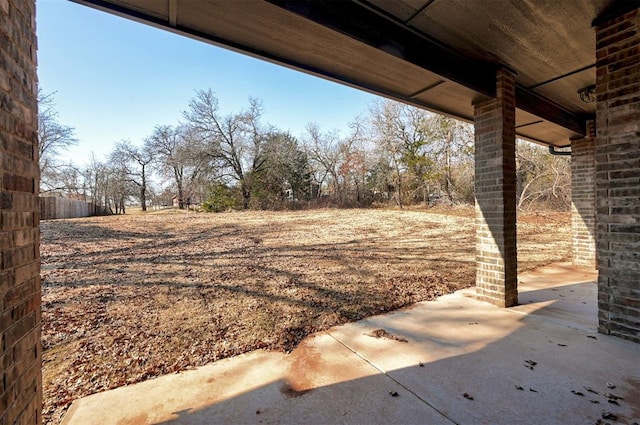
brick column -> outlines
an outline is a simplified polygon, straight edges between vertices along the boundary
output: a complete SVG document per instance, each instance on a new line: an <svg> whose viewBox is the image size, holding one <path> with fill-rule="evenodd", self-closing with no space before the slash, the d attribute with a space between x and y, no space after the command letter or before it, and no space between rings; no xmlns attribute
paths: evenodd
<svg viewBox="0 0 640 425"><path fill-rule="evenodd" d="M573 140L571 144L571 177L572 211L573 253L573 264L580 265L596 268L596 247L595 243L596 222L595 199L595 125L591 121L588 126L588 134L586 138L579 140Z"/></svg>
<svg viewBox="0 0 640 425"><path fill-rule="evenodd" d="M41 401L42 395L41 372L39 249L39 224L37 196L38 188L37 141L37 99L35 12L35 0L0 0L0 315L0 424L41 424Z"/></svg>
<svg viewBox="0 0 640 425"><path fill-rule="evenodd" d="M497 73L497 98L475 105L474 115L475 135L475 186L476 208L476 292L480 298L502 307L517 305L517 259L516 236L516 185L515 160L515 75L507 70L502 70Z"/></svg>
<svg viewBox="0 0 640 425"><path fill-rule="evenodd" d="M605 333L640 342L640 16L640 8L596 24L597 109L596 116L597 135L595 144L596 166L597 242L599 276L598 285L599 331Z"/></svg>

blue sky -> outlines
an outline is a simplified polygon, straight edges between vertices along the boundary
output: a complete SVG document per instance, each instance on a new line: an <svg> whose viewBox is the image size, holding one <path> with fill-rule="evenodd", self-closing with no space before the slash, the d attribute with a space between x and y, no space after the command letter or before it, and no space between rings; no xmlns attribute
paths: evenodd
<svg viewBox="0 0 640 425"><path fill-rule="evenodd" d="M356 115L366 113L368 104L374 99L373 95L164 31L101 12L63 0L37 0L38 61L39 84L46 94L54 91L60 122L75 127L79 144L71 149L66 156L77 163L84 163L93 151L100 160L107 156L116 142L127 138L138 144L159 124L176 124L198 88L215 90L223 113L237 112L247 105L249 96L262 99L265 111L264 121L300 137L308 122L315 122L324 130L338 129L345 132L348 124Z"/></svg>

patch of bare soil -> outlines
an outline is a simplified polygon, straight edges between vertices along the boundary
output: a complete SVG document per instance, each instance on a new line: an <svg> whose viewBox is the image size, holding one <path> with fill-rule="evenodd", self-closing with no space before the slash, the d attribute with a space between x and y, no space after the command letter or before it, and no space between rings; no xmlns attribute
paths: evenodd
<svg viewBox="0 0 640 425"><path fill-rule="evenodd" d="M44 423L58 423L72 400L100 391L191 368L255 349L290 351L307 335L340 324L424 301L474 284L474 214L436 214L419 211L355 210L322 210L298 212L257 212L200 214L169 210L144 214L42 222L42 267ZM519 225L521 270L552 262L566 260L570 251L568 215L523 216Z"/></svg>

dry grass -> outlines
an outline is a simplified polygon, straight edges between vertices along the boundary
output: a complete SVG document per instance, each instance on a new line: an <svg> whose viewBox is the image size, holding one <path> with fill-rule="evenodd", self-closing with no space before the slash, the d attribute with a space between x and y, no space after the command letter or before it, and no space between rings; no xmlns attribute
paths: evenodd
<svg viewBox="0 0 640 425"><path fill-rule="evenodd" d="M72 400L92 393L207 363L254 349L290 350L306 335L338 324L394 309L474 285L474 239L472 210L441 211L445 215L418 211L363 210L320 210L299 212L254 212L215 214L201 214L167 211L131 215L42 222L44 420L56 424ZM520 217L520 270L567 259L570 254L569 215L550 213Z"/></svg>

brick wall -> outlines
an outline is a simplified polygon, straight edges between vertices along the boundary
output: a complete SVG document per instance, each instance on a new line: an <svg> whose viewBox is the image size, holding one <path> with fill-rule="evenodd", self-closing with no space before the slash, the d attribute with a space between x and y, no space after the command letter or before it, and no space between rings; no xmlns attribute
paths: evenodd
<svg viewBox="0 0 640 425"><path fill-rule="evenodd" d="M572 202L573 264L592 267L596 268L596 247L595 243L596 221L595 198L595 123L589 122L589 137L581 140L573 140L571 146L571 180Z"/></svg>
<svg viewBox="0 0 640 425"><path fill-rule="evenodd" d="M599 277L598 285L599 321L599 331L640 342L640 11L638 9L599 25L596 29L597 107L596 120L597 134L595 146L596 171L597 240Z"/></svg>
<svg viewBox="0 0 640 425"><path fill-rule="evenodd" d="M40 417L42 392L41 385L40 304L38 206L37 199L38 178L37 155L37 100L35 13L35 0L0 0L0 315L0 374L0 424L36 424L42 422Z"/></svg>
<svg viewBox="0 0 640 425"><path fill-rule="evenodd" d="M497 76L497 98L475 105L474 115L475 137L475 185L476 207L476 291L480 298L502 307L517 305L516 203L515 144L515 76L507 70L500 70Z"/></svg>

